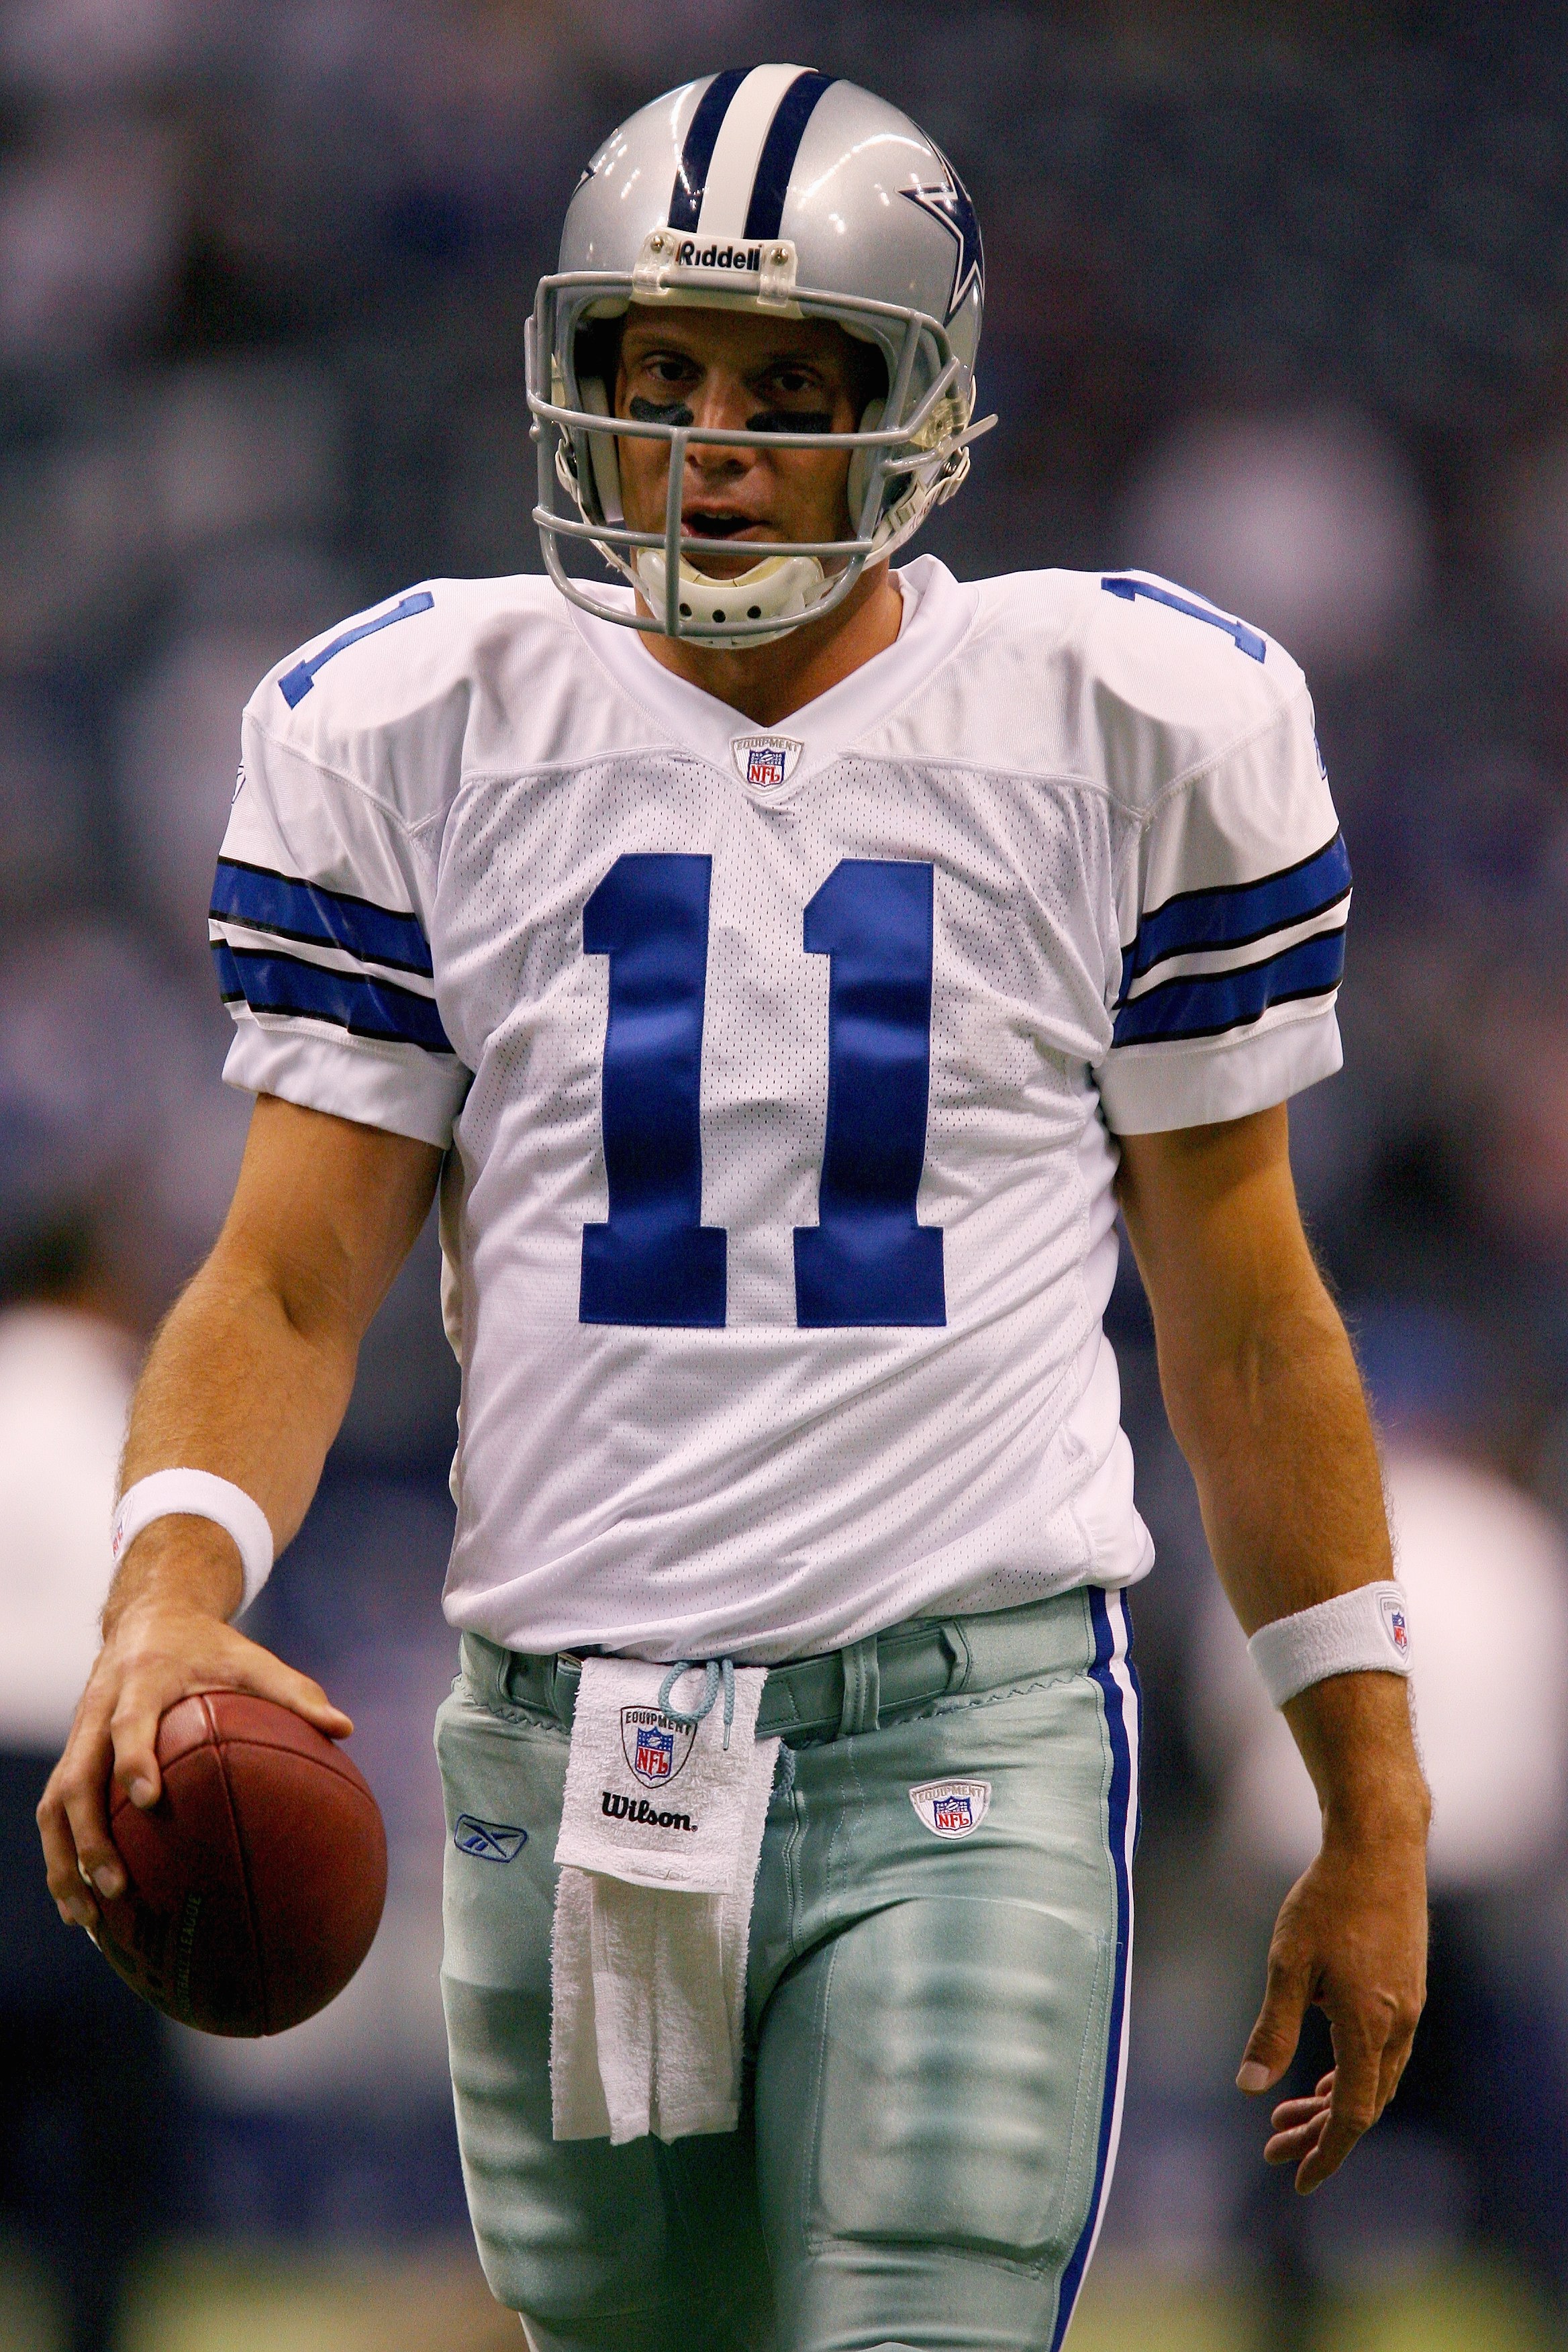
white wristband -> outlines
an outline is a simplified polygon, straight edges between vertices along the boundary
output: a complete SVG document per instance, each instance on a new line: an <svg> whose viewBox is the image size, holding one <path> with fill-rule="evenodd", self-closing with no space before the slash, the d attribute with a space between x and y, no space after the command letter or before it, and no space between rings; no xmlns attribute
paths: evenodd
<svg viewBox="0 0 1568 2352"><path fill-rule="evenodd" d="M271 1527L258 1504L238 1486L212 1473L190 1468L168 1468L144 1476L125 1492L118 1507L112 1526L112 1559L117 1565L126 1547L153 1521L170 1516L192 1516L212 1520L230 1533L240 1552L245 1587L237 1615L250 1606L267 1580L275 1559Z"/></svg>
<svg viewBox="0 0 1568 2352"><path fill-rule="evenodd" d="M1247 1648L1275 1706L1282 1706L1303 1689L1333 1675L1361 1672L1410 1673L1410 1638L1406 1598L1401 1584L1389 1580L1370 1584L1262 1626L1250 1639Z"/></svg>

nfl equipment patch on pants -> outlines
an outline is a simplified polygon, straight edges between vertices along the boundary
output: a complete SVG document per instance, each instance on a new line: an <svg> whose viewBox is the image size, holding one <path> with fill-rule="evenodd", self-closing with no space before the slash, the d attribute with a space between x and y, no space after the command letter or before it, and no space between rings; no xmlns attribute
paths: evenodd
<svg viewBox="0 0 1568 2352"><path fill-rule="evenodd" d="M896 1721L788 1750L770 1805L752 1916L747 1993L749 2084L739 2131L664 2143L552 2140L549 1963L556 1842L570 1735L554 1718L497 1701L473 1643L436 1729L447 1811L444 1991L464 2175L480 2256L493 2292L524 2316L536 2352L1038 2352L1060 2345L1091 2252L1114 2162L1124 2072L1140 1713L1123 1598L1089 1588L1007 1615L1005 1651L991 1636L989 1678Z"/></svg>

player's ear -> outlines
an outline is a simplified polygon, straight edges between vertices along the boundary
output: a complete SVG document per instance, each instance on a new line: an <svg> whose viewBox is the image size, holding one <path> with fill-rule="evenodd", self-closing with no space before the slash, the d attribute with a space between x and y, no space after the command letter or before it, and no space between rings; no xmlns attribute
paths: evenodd
<svg viewBox="0 0 1568 2352"><path fill-rule="evenodd" d="M854 429L867 429L863 423L866 409L874 403L880 408L885 403L889 389L888 362L879 345L838 325L835 332L840 348L847 393L855 421Z"/></svg>
<svg viewBox="0 0 1568 2352"><path fill-rule="evenodd" d="M620 382L621 352L625 324L625 316L586 322L578 331L575 359L579 383L586 394L588 383L596 383L604 387L604 404L601 410L597 402L588 403L600 413L610 415L624 413L624 403Z"/></svg>

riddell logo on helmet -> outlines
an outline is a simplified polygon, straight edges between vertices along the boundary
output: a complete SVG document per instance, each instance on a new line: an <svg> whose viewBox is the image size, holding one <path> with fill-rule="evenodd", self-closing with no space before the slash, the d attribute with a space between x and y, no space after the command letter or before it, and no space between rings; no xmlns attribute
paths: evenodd
<svg viewBox="0 0 1568 2352"><path fill-rule="evenodd" d="M677 257L679 267L761 272L761 246L710 245L700 249L694 239L686 239L680 245Z"/></svg>

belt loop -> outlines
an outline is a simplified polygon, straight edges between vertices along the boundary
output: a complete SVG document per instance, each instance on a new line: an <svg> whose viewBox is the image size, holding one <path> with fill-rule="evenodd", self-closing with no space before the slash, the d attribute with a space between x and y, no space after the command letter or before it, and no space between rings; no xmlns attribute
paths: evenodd
<svg viewBox="0 0 1568 2352"><path fill-rule="evenodd" d="M575 1702L582 1674L582 1658L577 1653L559 1653L549 1660L549 1703L559 1723L569 1730L574 1721Z"/></svg>
<svg viewBox="0 0 1568 2352"><path fill-rule="evenodd" d="M938 1627L938 1638L949 1659L948 1693L962 1692L967 1685L973 1664L973 1655L960 1620L949 1619Z"/></svg>
<svg viewBox="0 0 1568 2352"><path fill-rule="evenodd" d="M515 1705L511 1680L516 1654L507 1648L494 1645L487 1660L489 1676L494 1685L494 1697L500 1706Z"/></svg>
<svg viewBox="0 0 1568 2352"><path fill-rule="evenodd" d="M843 1677L843 1688L838 1736L843 1738L879 1728L879 1664L876 1634L844 1647L839 1654Z"/></svg>

